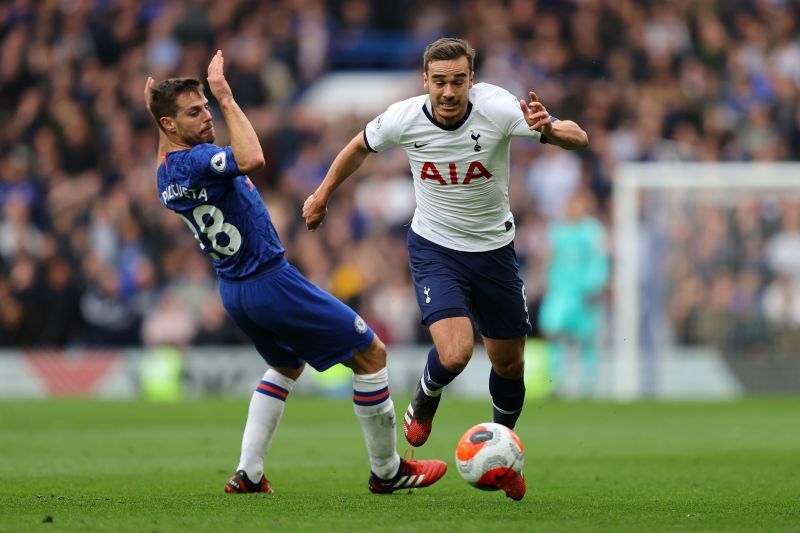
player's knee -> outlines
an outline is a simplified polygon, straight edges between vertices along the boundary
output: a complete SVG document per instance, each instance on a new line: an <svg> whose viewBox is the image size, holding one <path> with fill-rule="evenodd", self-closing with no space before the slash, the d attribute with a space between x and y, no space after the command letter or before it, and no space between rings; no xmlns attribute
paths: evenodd
<svg viewBox="0 0 800 533"><path fill-rule="evenodd" d="M386 366L386 360L387 354L385 345L376 335L369 347L362 352L356 352L353 358L343 363L347 366L352 369L355 374L372 374L378 372Z"/></svg>
<svg viewBox="0 0 800 533"><path fill-rule="evenodd" d="M466 367L473 353L473 344L470 338L470 342L452 343L441 349L437 348L440 360L443 366L452 372L460 372Z"/></svg>
<svg viewBox="0 0 800 533"><path fill-rule="evenodd" d="M285 377L296 381L300 376L305 368L305 364L302 364L299 368L281 367L272 367L274 370Z"/></svg>
<svg viewBox="0 0 800 533"><path fill-rule="evenodd" d="M386 364L387 352L385 344L380 339L377 335L375 335L373 341L365 352L365 359L371 363L379 365L379 369L384 367Z"/></svg>
<svg viewBox="0 0 800 533"><path fill-rule="evenodd" d="M493 367L496 373L502 377L508 379L513 379L522 377L524 374L524 358L520 358L511 360L493 363Z"/></svg>

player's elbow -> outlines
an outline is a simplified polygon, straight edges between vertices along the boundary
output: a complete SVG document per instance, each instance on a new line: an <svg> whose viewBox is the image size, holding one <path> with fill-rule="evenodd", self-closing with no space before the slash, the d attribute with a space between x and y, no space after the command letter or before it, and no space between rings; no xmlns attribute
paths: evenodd
<svg viewBox="0 0 800 533"><path fill-rule="evenodd" d="M576 127L575 131L568 137L562 145L562 147L568 150L575 150L584 148L588 146L588 135L585 131L578 127Z"/></svg>
<svg viewBox="0 0 800 533"><path fill-rule="evenodd" d="M255 170L260 170L264 168L265 166L265 159L263 155L263 153L259 153L258 156L253 159L252 164L254 168L252 169Z"/></svg>
<svg viewBox="0 0 800 533"><path fill-rule="evenodd" d="M575 150L584 148L588 146L588 135L577 123L568 120L560 121L554 123L553 139L548 141L566 150Z"/></svg>
<svg viewBox="0 0 800 533"><path fill-rule="evenodd" d="M253 154L244 161L239 161L239 169L242 174L247 174L251 172L260 170L265 167L265 159L262 152L257 154Z"/></svg>
<svg viewBox="0 0 800 533"><path fill-rule="evenodd" d="M580 149L585 148L589 145L588 134L584 130L580 129L578 133L577 140L576 139L575 149Z"/></svg>
<svg viewBox="0 0 800 533"><path fill-rule="evenodd" d="M572 149L572 150L584 148L588 146L588 134L576 123L569 120L567 132L568 130L569 145L568 149Z"/></svg>

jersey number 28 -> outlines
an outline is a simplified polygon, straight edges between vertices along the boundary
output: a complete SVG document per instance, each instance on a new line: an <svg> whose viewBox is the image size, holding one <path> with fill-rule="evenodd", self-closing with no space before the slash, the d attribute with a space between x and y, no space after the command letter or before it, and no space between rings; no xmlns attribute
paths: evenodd
<svg viewBox="0 0 800 533"><path fill-rule="evenodd" d="M201 248L206 249L200 234L204 235L217 253L209 251L209 255L216 260L220 259L220 255L229 256L235 254L241 246L242 239L239 230L234 226L224 221L224 214L214 206L202 204L192 210L192 217L197 227L187 218L181 215L181 217L191 229Z"/></svg>

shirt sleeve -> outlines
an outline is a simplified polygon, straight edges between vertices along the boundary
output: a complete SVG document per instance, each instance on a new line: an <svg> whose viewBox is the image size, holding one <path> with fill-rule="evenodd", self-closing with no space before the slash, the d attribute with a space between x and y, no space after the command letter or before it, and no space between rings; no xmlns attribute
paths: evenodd
<svg viewBox="0 0 800 533"><path fill-rule="evenodd" d="M364 139L367 146L372 152L381 152L399 144L402 130L402 107L401 103L394 103L385 112L368 123L364 130Z"/></svg>
<svg viewBox="0 0 800 533"><path fill-rule="evenodd" d="M519 106L519 99L504 89L498 88L498 93L491 98L488 103L491 108L491 115L498 125L508 136L521 137L527 137L536 140L541 140L541 132L530 130L528 125Z"/></svg>
<svg viewBox="0 0 800 533"><path fill-rule="evenodd" d="M192 148L192 164L194 171L204 176L211 178L233 178L240 175L239 169L230 146L221 147L211 144L200 144Z"/></svg>
<svg viewBox="0 0 800 533"><path fill-rule="evenodd" d="M512 127L511 136L518 137L528 137L538 141L541 141L542 134L539 132L532 129L531 131L520 110L520 116L519 121L515 123Z"/></svg>

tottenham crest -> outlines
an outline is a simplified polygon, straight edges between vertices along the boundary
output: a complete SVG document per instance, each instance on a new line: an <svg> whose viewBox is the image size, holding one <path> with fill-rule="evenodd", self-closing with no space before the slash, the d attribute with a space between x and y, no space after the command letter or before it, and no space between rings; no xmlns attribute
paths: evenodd
<svg viewBox="0 0 800 533"><path fill-rule="evenodd" d="M478 141L481 135L473 130L473 131L469 132L471 133L471 137L475 142L475 144L473 148L475 152L479 152L482 148Z"/></svg>
<svg viewBox="0 0 800 533"><path fill-rule="evenodd" d="M363 334L366 333L367 329L367 325L365 321L359 316L357 315L355 318L354 325L355 329L359 334Z"/></svg>

